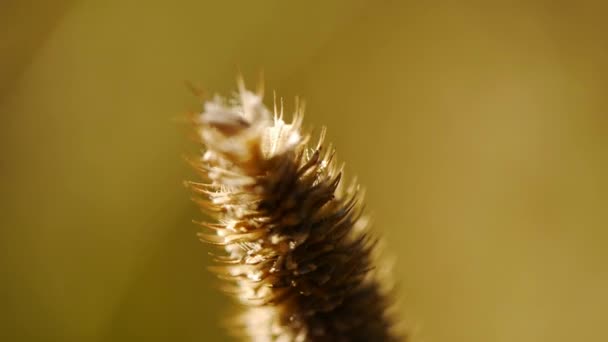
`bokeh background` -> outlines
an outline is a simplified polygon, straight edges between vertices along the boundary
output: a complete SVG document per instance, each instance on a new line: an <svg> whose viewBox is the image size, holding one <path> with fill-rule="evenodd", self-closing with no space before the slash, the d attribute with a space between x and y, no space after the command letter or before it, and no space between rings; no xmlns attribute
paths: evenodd
<svg viewBox="0 0 608 342"><path fill-rule="evenodd" d="M296 94L307 100L307 125L326 125L350 176L356 175L368 190L368 206L375 214L376 229L388 238L388 250L398 258L395 270L403 298L400 308L417 341L435 342L538 341L608 341L608 12L601 1L445 2L374 1L370 0L242 1L3 0L0 4L0 254L0 341L231 341L219 324L230 312L230 302L214 289L216 280L206 271L209 248L198 243L191 218L201 218L180 182L193 176L180 156L195 151L179 118L200 104L182 83L187 79L214 93L232 90L238 66L252 86L263 69L267 88L285 97L289 109Z"/></svg>

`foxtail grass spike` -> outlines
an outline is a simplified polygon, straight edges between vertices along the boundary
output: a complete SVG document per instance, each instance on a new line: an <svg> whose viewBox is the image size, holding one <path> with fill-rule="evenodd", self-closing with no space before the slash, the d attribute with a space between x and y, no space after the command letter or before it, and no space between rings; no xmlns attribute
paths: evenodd
<svg viewBox="0 0 608 342"><path fill-rule="evenodd" d="M246 90L243 80L239 80L237 94L229 100L218 96L204 103L204 112L194 115L197 134L206 149L201 157L192 162L203 178L203 182L185 182L194 192L197 204L216 222L201 223L204 230L198 237L204 242L220 246L224 254L213 257L218 265L211 268L225 283L225 291L242 305L242 315L230 319L244 340L260 342L273 341L405 341L403 335L396 332L395 318L390 314L393 301L390 279L385 277L385 265L377 257L376 238L370 233L362 202L362 191L356 181L345 187L342 168L337 168L333 148L324 148L325 129L321 130L319 139L313 142L310 135L302 133L303 106L298 102L290 124L283 121L283 103L277 109L276 96L272 112L263 104L261 90L257 93Z"/></svg>

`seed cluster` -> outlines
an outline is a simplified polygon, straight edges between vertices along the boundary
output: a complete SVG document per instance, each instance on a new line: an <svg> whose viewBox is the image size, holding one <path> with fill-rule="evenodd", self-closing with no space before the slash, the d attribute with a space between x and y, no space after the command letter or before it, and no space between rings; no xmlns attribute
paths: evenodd
<svg viewBox="0 0 608 342"><path fill-rule="evenodd" d="M243 315L237 319L244 336L253 341L399 341L404 339L393 331L392 319L388 313L391 298L382 285L377 272L372 266L376 240L370 235L363 211L361 191L356 182L344 187L342 180L343 170L336 166L333 148L323 148L325 130L321 132L315 147L309 147L310 134L301 134L303 107L297 106L291 123L283 122L283 108L277 109L275 100L274 114L263 105L261 95L248 91L240 82L238 94L229 100L219 97L205 103L203 112L195 117L197 131L206 150L201 158L193 163L207 182L186 182L194 192L200 194L195 200L217 222L200 224L210 230L199 235L202 241L223 247L224 254L216 257L217 265L211 268L221 278L226 280L224 290L244 305Z"/></svg>

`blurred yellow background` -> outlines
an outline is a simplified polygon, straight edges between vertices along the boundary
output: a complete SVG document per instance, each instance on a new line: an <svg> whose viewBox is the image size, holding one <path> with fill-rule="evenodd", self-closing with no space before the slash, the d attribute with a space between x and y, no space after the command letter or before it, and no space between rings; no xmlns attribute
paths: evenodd
<svg viewBox="0 0 608 342"><path fill-rule="evenodd" d="M215 289L216 281L207 272L209 246L198 244L191 218L201 218L180 181L193 177L180 155L193 151L184 127L174 120L200 104L182 84L189 79L212 92L233 90L237 65L253 85L258 70L264 69L267 89L276 89L290 107L296 94L306 99L308 126L326 125L350 176L356 175L368 190L368 204L375 216L375 228L388 238L388 249L398 257L395 271L403 297L400 307L417 341L435 342L536 341L608 341L608 294L608 13L601 3L576 2L466 3L351 0L315 1L28 1L6 0L0 3L0 172L2 193L0 223L0 341L230 341L218 323L230 312L230 302Z"/></svg>

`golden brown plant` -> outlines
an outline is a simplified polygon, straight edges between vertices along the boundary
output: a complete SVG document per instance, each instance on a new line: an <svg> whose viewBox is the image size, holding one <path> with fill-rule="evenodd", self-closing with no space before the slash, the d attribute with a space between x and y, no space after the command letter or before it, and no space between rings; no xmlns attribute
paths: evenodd
<svg viewBox="0 0 608 342"><path fill-rule="evenodd" d="M283 122L283 108L277 111L276 100L273 114L262 104L262 94L246 90L243 82L239 82L239 92L233 99L227 100L218 96L204 104L204 112L195 116L197 131L206 150L201 158L193 163L206 182L186 182L199 195L196 202L217 220L212 223L200 223L211 231L199 234L202 241L223 247L225 255L216 257L218 264L213 269L226 283L225 290L245 306L242 317L238 319L243 336L253 341L390 341L404 340L395 330L392 317L388 313L393 300L389 293L388 280L381 278L374 264L376 239L371 236L363 212L361 191L356 182L345 188L342 181L343 170L336 168L333 148L323 149L324 129L314 148L309 147L310 134L301 134L303 107L297 105L291 124Z"/></svg>

